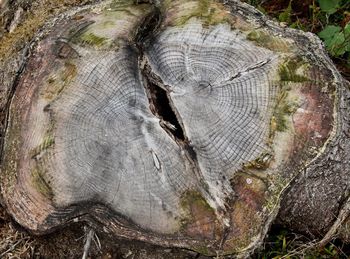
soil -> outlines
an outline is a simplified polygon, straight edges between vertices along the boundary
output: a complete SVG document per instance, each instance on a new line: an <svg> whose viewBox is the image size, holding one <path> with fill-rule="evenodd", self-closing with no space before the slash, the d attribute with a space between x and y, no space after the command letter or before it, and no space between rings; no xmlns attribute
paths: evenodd
<svg viewBox="0 0 350 259"><path fill-rule="evenodd" d="M57 258L82 258L88 229L83 223L78 223L60 230L52 234L41 236L35 236L31 235L24 229L14 222L6 212L0 205L0 258L4 259L23 258L48 258L52 259ZM99 258L103 259L112 258L149 259L191 259L197 258L202 259L209 258L192 251L181 249L168 248L152 246L145 243L111 238L104 233L96 232L90 248L88 258Z"/></svg>

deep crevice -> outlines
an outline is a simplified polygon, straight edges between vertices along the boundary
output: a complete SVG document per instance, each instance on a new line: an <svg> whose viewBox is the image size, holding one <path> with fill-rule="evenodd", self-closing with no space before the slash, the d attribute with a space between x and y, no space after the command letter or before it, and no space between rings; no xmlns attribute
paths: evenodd
<svg viewBox="0 0 350 259"><path fill-rule="evenodd" d="M155 75L147 61L144 53L146 48L149 44L159 28L162 18L159 9L155 8L155 10L144 20L143 25L139 29L136 36L136 46L139 51L139 64L141 71L143 82L147 95L152 113L161 120L160 124L165 131L174 139L178 142L186 143L186 137L183 129L171 104L169 93L169 91L162 81L159 76Z"/></svg>
<svg viewBox="0 0 350 259"><path fill-rule="evenodd" d="M150 65L145 53L148 48L152 43L157 34L161 29L160 25L162 21L161 11L155 6L155 10L144 20L143 24L138 30L135 39L135 45L139 53L139 67L143 83L149 102L149 108L154 115L160 119L160 125L175 142L185 151L185 155L197 174L199 180L202 184L203 190L206 196L210 196L207 185L203 182L202 175L199 168L197 154L186 134L186 132L182 123L181 117L173 103L170 96L170 87L166 85L160 77L152 69L151 65Z"/></svg>
<svg viewBox="0 0 350 259"><path fill-rule="evenodd" d="M149 106L152 113L161 120L160 124L165 131L186 151L186 155L191 162L195 164L199 169L197 162L197 155L194 149L186 135L186 133L182 125L180 120L181 118L173 104L169 95L170 90L169 89L170 87L164 84L161 78L153 72L145 57L143 52L141 52L140 59L140 65L143 82L147 95L149 102Z"/></svg>
<svg viewBox="0 0 350 259"><path fill-rule="evenodd" d="M141 48L140 53L140 67L144 85L149 102L149 106L152 113L161 120L160 124L163 129L185 150L186 156L190 162L195 166L193 167L199 168L196 152L191 144L181 123L180 116L177 111L173 104L169 95L170 87L164 84L161 78L153 72Z"/></svg>
<svg viewBox="0 0 350 259"><path fill-rule="evenodd" d="M157 117L161 119L161 126L165 127L167 131L171 132L172 135L177 139L181 141L185 141L184 132L170 104L170 101L167 92L162 88L156 84L144 73L144 77L147 85L148 94L147 92L151 110Z"/></svg>

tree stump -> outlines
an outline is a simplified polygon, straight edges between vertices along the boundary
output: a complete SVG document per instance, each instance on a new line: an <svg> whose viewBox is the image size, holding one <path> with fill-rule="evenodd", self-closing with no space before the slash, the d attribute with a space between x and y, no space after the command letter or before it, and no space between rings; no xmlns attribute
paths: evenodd
<svg viewBox="0 0 350 259"><path fill-rule="evenodd" d="M325 53L320 41L312 34L279 27L253 8L238 1L184 0L138 3L126 0L101 3L69 11L46 25L46 30L31 46L31 53L13 85L15 91L10 100L3 151L1 186L3 202L16 221L34 233L43 234L75 221L86 221L96 227L120 237L144 241L159 245L189 248L207 255L224 254L248 255L261 243L279 210L282 192L311 165L318 162L334 142L342 137L344 125L342 107L348 106L343 97L346 90L345 83Z"/></svg>

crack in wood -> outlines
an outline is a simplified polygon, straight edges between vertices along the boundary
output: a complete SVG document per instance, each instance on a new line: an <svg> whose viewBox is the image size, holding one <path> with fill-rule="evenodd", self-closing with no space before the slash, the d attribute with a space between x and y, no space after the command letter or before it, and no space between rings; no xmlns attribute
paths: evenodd
<svg viewBox="0 0 350 259"><path fill-rule="evenodd" d="M228 82L230 82L236 79L241 77L247 73L256 69L258 69L262 67L271 62L271 59L269 58L265 60L263 60L247 68L243 71L238 72L225 81L223 81L223 83Z"/></svg>
<svg viewBox="0 0 350 259"><path fill-rule="evenodd" d="M155 8L153 12L147 17L146 17L144 22L137 32L136 39L136 46L139 52L139 67L142 75L143 83L150 104L149 106L152 113L161 120L160 123L161 127L165 130L170 137L176 141L179 145L183 147L192 162L196 163L197 157L196 153L190 143L190 141L186 135L182 121L178 112L174 106L170 96L170 87L163 83L162 79L158 75L154 73L145 55L145 51L146 47L152 39L153 35L158 29L160 25L162 17L158 8Z"/></svg>
<svg viewBox="0 0 350 259"><path fill-rule="evenodd" d="M204 181L198 164L197 155L188 138L184 129L181 118L172 101L169 92L171 91L169 86L165 85L160 77L153 72L151 67L148 63L148 61L144 54L142 47L140 47L141 52L139 60L139 64L143 80L143 84L149 101L149 106L151 111L156 117L160 119L160 125L167 133L184 151L185 156L192 166L192 168L196 173L198 179L204 191L210 196L207 185Z"/></svg>
<svg viewBox="0 0 350 259"><path fill-rule="evenodd" d="M187 139L185 136L184 131L170 103L171 103L169 93L166 86L162 83L161 79L152 72L150 67L145 60L144 56L142 54L141 61L141 69L144 81L143 84L146 90L147 96L149 101L149 105L150 109L154 115L160 119L160 124L165 131L174 139L178 142L183 142Z"/></svg>
<svg viewBox="0 0 350 259"><path fill-rule="evenodd" d="M169 93L169 87L164 85L160 77L153 73L151 68L147 61L144 53L146 44L151 40L152 35L158 28L161 21L161 17L159 9L155 8L148 17L145 18L143 24L138 30L136 34L136 46L139 51L139 68L141 72L143 80L143 84L150 104L149 106L152 113L161 120L160 123L161 127L177 142L184 142L186 139L183 128L179 121L171 104Z"/></svg>
<svg viewBox="0 0 350 259"><path fill-rule="evenodd" d="M161 120L160 123L161 127L167 132L184 151L184 155L191 165L192 169L196 176L202 194L215 210L218 220L222 222L222 237L220 240L220 247L224 244L227 232L228 232L231 224L229 218L230 211L225 204L224 206L220 206L215 195L211 192L208 184L203 176L197 157L197 154L190 142L185 131L179 114L171 100L169 93L171 91L169 86L165 85L160 77L153 72L151 66L150 66L141 46L140 51L139 65L143 79L143 85L146 91L150 105L150 109L153 114ZM157 164L157 160L154 160L155 164L158 170Z"/></svg>
<svg viewBox="0 0 350 259"><path fill-rule="evenodd" d="M170 96L171 91L171 86L165 84L160 76L153 71L150 63L146 55L148 47L151 43L161 21L160 10L156 10L150 17L146 18L143 26L138 30L136 38L136 48L138 49L139 61L139 68L141 73L142 83L149 101L149 107L151 111L156 117L160 119L160 125L167 133L181 148L184 156L191 166L192 170L196 176L201 193L206 200L215 210L218 219L222 224L222 231L223 235L219 242L221 246L226 238L226 233L230 226L230 221L229 217L230 210L228 210L226 204L221 205L215 194L210 191L209 185L204 176L198 161L197 154L192 145L190 140L187 136L182 119ZM157 163L157 159L153 156L154 162L157 169L161 165Z"/></svg>

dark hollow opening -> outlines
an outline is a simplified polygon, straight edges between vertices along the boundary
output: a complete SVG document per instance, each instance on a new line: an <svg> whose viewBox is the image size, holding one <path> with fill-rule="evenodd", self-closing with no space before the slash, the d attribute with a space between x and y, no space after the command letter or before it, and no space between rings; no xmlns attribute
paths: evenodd
<svg viewBox="0 0 350 259"><path fill-rule="evenodd" d="M168 97L166 91L157 85L153 83L149 80L147 80L147 84L149 93L149 100L151 104L151 110L159 117L165 122L164 125L173 135L176 139L184 141L185 140L184 133L180 124L177 119L175 113L172 108Z"/></svg>

